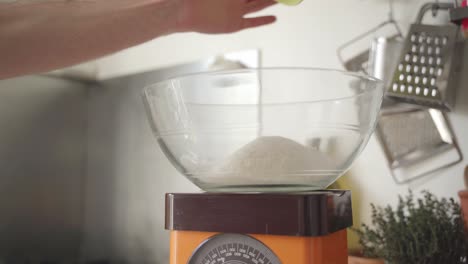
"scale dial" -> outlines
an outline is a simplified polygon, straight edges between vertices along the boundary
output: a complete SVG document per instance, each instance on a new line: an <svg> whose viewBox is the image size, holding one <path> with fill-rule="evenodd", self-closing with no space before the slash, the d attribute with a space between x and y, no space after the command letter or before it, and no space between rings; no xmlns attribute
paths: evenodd
<svg viewBox="0 0 468 264"><path fill-rule="evenodd" d="M240 234L220 234L212 237L203 242L195 251L187 264L281 264L281 262L275 254L264 244L251 236Z"/></svg>

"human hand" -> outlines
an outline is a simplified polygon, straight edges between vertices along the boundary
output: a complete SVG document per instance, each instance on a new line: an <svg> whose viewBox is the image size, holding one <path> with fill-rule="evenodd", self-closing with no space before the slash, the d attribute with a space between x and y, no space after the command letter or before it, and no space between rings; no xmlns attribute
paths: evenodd
<svg viewBox="0 0 468 264"><path fill-rule="evenodd" d="M203 33L209 33L213 34L220 33L230 33L249 28L256 27L272 23L277 19L273 16L247 17L244 16L264 9L277 3L272 0L174 0L178 1L179 11L177 19L177 30L181 32L192 31Z"/></svg>
<svg viewBox="0 0 468 264"><path fill-rule="evenodd" d="M148 41L158 37L178 32L228 33L275 22L275 16L247 18L245 16L275 4L274 0L124 0L102 1L90 0L86 1L51 0L47 1L18 1L14 3L0 5L0 59L0 80L22 75L40 73L69 66L107 55Z"/></svg>

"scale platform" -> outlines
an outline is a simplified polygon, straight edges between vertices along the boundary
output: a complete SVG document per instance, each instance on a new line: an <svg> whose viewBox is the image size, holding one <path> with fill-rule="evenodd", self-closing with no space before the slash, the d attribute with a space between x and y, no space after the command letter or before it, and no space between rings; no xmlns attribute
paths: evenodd
<svg viewBox="0 0 468 264"><path fill-rule="evenodd" d="M165 226L171 233L170 264L342 264L347 263L347 245L346 228L352 226L351 192L346 190L329 190L312 192L288 194L278 193L233 194L219 193L183 193L166 195L166 213Z"/></svg>

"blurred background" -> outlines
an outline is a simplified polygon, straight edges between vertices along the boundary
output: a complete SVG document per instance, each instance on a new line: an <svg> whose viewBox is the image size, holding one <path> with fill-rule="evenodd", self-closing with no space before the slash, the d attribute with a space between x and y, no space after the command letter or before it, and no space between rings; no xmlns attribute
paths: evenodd
<svg viewBox="0 0 468 264"><path fill-rule="evenodd" d="M148 84L175 75L189 72L237 67L241 64L248 67L290 66L336 68L343 68L336 54L339 46L388 19L389 3L384 0L364 0L330 1L304 0L300 5L293 7L278 5L263 12L278 15L278 21L271 26L225 35L207 35L190 33L170 35L101 59L43 75L29 76L0 81L0 263L75 263L74 261L97 263L168 263L168 232L164 230L164 194L168 192L193 192L199 190L176 170L162 153L147 123L141 99L141 89ZM382 148L374 135L365 150L348 173L340 179L336 186L353 190L354 221L358 224L370 220L370 203L384 204L397 202L397 195L410 189L419 190L427 189L439 196L456 198L459 190L463 189L463 162L408 184L396 184L392 177ZM454 110L448 115L462 152L468 154L468 89L459 89ZM395 0L394 15L403 32L407 31L424 1L416 0ZM465 88L468 83L468 74L464 74ZM467 53L462 60L468 62ZM349 245L355 247L355 241Z"/></svg>

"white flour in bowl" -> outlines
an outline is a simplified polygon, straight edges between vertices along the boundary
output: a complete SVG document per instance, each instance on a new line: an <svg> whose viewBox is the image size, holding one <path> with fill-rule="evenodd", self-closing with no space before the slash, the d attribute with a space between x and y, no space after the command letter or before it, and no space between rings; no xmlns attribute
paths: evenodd
<svg viewBox="0 0 468 264"><path fill-rule="evenodd" d="M260 137L253 141L245 145L232 154L221 166L215 169L216 181L232 184L278 184L282 183L295 184L302 184L309 181L309 183L314 176L316 181L324 181L324 176L316 174L318 170L326 170L333 169L333 162L323 153L317 150L308 148L292 140L282 137L274 136L268 137Z"/></svg>

